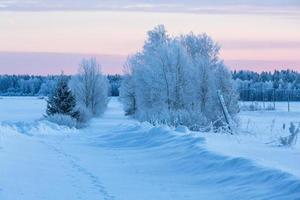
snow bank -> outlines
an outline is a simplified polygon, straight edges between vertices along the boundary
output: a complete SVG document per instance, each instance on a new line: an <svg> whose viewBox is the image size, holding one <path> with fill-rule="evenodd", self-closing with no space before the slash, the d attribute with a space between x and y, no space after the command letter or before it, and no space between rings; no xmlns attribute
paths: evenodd
<svg viewBox="0 0 300 200"><path fill-rule="evenodd" d="M175 130L175 131L183 133L189 133L189 131L188 127L181 125L179 126L177 126Z"/></svg>
<svg viewBox="0 0 300 200"><path fill-rule="evenodd" d="M238 157L248 159L254 162L258 165L262 166L266 168L275 169L292 174L300 178L300 169L299 165L300 157L300 150L299 145L292 148L282 147L264 143L264 141L252 135L231 135L211 133L199 133L200 137L204 137L206 139L205 146L207 149L213 152L231 157Z"/></svg>
<svg viewBox="0 0 300 200"><path fill-rule="evenodd" d="M40 120L42 121L37 121L29 123L24 122L10 123L4 122L0 122L0 134L3 135L10 135L23 134L31 136L36 135L55 135L72 134L76 133L78 130L74 128L70 128L65 126L61 126L50 122L46 120Z"/></svg>
<svg viewBox="0 0 300 200"><path fill-rule="evenodd" d="M300 178L300 167L299 163L300 159L300 142L299 137L295 146L289 147L279 147L279 141L280 137L284 137L289 135L289 127L291 122L295 123L297 126L300 121L299 117L300 113L298 107L294 107L295 109L290 112L285 111L278 106L278 110L274 111L244 111L239 114L240 122L239 130L237 135L220 134L212 133L194 133L199 137L203 137L206 139L205 146L208 150L231 157L239 157L248 159L263 167L276 169L290 173Z"/></svg>
<svg viewBox="0 0 300 200"><path fill-rule="evenodd" d="M135 123L125 128L121 125L108 134L101 135L91 141L92 146L104 147L108 149L118 149L125 152L128 150L132 153L137 155L144 154L148 156L146 161L137 160L140 166L144 161L149 165L155 164L160 166L162 162L167 169L167 172L160 168L162 174L167 173L180 176L187 177L200 188L205 188L209 191L211 187L218 188L224 192L224 199L262 199L294 199L300 195L300 179L293 175L295 171L289 170L290 174L280 169L281 165L273 166L271 162L266 165L262 165L254 159L252 161L251 150L249 155L241 156L240 150L235 148L238 146L230 143L226 146L220 146L218 150L214 148L226 141L233 139L223 135L215 135L213 139L201 133L196 134L193 132L184 134L173 130L165 126L152 126ZM231 156L226 156L227 152L223 150L227 148L234 152L236 151L235 157ZM255 152L257 156L268 148L260 148ZM292 166L297 171L297 166L294 162ZM266 154L262 154L261 159L265 158ZM212 142L216 146L209 146ZM270 161L276 157L272 156ZM218 137L220 140L213 140ZM249 145L243 148L248 149Z"/></svg>

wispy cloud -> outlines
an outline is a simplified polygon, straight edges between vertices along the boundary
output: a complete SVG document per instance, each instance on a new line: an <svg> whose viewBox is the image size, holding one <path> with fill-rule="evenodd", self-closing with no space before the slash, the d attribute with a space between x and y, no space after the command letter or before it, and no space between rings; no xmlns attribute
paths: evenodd
<svg viewBox="0 0 300 200"><path fill-rule="evenodd" d="M263 0L265 1L257 0L216 0L212 1L208 0L197 0L199 1L189 0L184 1L178 0L158 0L156 1L146 0L75 0L2 0L0 3L0 10L11 11L34 11L69 10L107 10L130 11L168 12L181 12L213 14L265 14L296 15L300 14L300 0Z"/></svg>

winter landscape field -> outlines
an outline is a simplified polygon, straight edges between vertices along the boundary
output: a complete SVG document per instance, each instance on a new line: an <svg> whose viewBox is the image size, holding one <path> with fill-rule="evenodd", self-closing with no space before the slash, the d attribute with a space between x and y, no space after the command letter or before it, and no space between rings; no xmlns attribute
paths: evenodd
<svg viewBox="0 0 300 200"><path fill-rule="evenodd" d="M300 11L300 0L111 0L0 0L0 200L300 200Z"/></svg>
<svg viewBox="0 0 300 200"><path fill-rule="evenodd" d="M125 116L118 98L111 98L107 109L102 118L96 118L91 121L88 126L80 130L56 125L41 119L45 112L46 101L35 97L1 97L0 102L1 107L0 140L0 199L152 199L298 199L300 195L300 149L299 144L292 148L279 147L276 140L286 132L282 130L282 125L296 120L300 113L300 103L294 103L292 112L288 113L284 108L286 103L278 103L278 111L246 111L239 114L242 131L235 135L194 132L190 132L183 128L172 129L166 126L153 126L148 123L141 123Z"/></svg>

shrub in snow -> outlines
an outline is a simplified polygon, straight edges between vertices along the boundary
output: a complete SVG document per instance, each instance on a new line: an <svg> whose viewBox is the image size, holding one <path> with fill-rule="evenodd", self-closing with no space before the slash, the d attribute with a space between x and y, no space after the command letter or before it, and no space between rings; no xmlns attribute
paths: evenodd
<svg viewBox="0 0 300 200"><path fill-rule="evenodd" d="M79 114L77 118L77 120L80 124L84 124L85 123L90 119L92 118L92 114L90 110L88 109L83 105L77 105L75 109Z"/></svg>
<svg viewBox="0 0 300 200"><path fill-rule="evenodd" d="M178 110L176 111L171 111L168 120L169 124L176 127L182 125L184 125L188 127L192 130L199 130L204 127L208 125L206 117L202 113L198 111L188 110Z"/></svg>
<svg viewBox="0 0 300 200"><path fill-rule="evenodd" d="M250 104L242 104L240 107L241 110L244 111L256 111L261 110L261 107L258 102L253 102Z"/></svg>
<svg viewBox="0 0 300 200"><path fill-rule="evenodd" d="M225 118L218 97L217 91L220 90L224 98L224 102L230 115L234 120L236 114L239 110L238 103L238 97L233 85L230 72L219 58L219 47L211 38L204 34L200 35L189 34L178 37L170 37L163 26L157 26L153 30L148 32L148 38L145 43L142 51L130 57L125 66L125 76L120 89L120 98L123 104L126 113L134 116L142 121L148 121L155 124L160 123L164 123L175 126L180 125L185 125L194 130L199 130L200 127L212 124L216 126L222 126L226 124Z"/></svg>
<svg viewBox="0 0 300 200"><path fill-rule="evenodd" d="M291 146L296 144L297 142L297 138L300 131L300 124L297 129L296 127L293 122L292 124L291 122L289 129L290 135L285 137L281 137L280 140L280 144L283 146Z"/></svg>
<svg viewBox="0 0 300 200"><path fill-rule="evenodd" d="M79 74L72 77L69 85L71 89L75 96L78 106L82 106L88 110L93 116L97 116L103 113L107 105L108 101L108 82L106 77L102 75L101 70L100 72L100 67L95 58L89 59L83 59L80 65Z"/></svg>
<svg viewBox="0 0 300 200"><path fill-rule="evenodd" d="M48 116L51 116L56 114L67 115L73 118L77 118L79 113L75 111L76 102L75 99L68 86L68 83L65 77L62 76L57 85L53 93L49 98L47 102L47 108L46 112Z"/></svg>
<svg viewBox="0 0 300 200"><path fill-rule="evenodd" d="M77 122L75 118L71 117L70 115L60 114L57 113L46 117L47 120L53 123L55 123L59 125L66 126L72 128L77 126Z"/></svg>
<svg viewBox="0 0 300 200"><path fill-rule="evenodd" d="M264 109L270 111L274 111L275 109L274 105L268 104L266 108Z"/></svg>
<svg viewBox="0 0 300 200"><path fill-rule="evenodd" d="M275 109L274 105L269 103L265 108L260 105L259 102L254 102L250 104L242 104L240 107L241 110L244 111L256 111L265 110L270 111L275 110Z"/></svg>

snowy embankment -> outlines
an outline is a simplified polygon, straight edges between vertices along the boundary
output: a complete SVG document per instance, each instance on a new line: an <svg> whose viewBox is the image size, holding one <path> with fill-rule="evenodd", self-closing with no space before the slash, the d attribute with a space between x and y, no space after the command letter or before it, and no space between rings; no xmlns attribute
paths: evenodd
<svg viewBox="0 0 300 200"><path fill-rule="evenodd" d="M276 169L277 165L265 167L247 159L249 155L244 156L238 153L229 157L220 154L231 154L226 149L238 152L245 152L247 148L240 150L244 141L227 143L232 146L217 147L233 140L228 135L212 136L196 133L178 132L166 127L154 127L147 123L140 123L125 117L117 99L112 99L106 112L102 118L92 120L88 127L78 131L43 122L21 123L14 123L2 122L0 127L0 199L28 199L32 200L39 199L137 199L173 199L297 199L300 195L300 177ZM278 149L274 151L288 151L283 159L290 156L290 150L265 145L257 150L261 153L269 149ZM294 165L293 169L298 170L300 166ZM221 152L213 154L211 150ZM299 157L299 153L294 155Z"/></svg>
<svg viewBox="0 0 300 200"><path fill-rule="evenodd" d="M233 157L240 157L248 159L258 164L268 168L273 168L290 173L300 178L300 139L298 138L296 145L289 147L279 147L279 138L290 135L289 128L291 121L297 126L300 122L300 102L290 102L290 112L288 112L288 102L276 102L276 110L272 111L260 110L262 111L242 111L239 115L239 131L237 135L203 133L198 134L206 139L205 146L210 150L214 152ZM258 105L263 107L263 102L259 102ZM251 104L251 102L242 102L242 104ZM266 103L265 104L266 108L269 105L274 103Z"/></svg>

